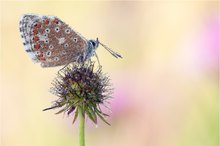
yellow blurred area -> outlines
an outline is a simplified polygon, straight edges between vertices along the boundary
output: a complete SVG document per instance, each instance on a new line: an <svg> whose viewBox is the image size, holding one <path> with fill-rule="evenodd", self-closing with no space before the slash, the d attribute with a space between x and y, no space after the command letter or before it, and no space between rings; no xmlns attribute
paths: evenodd
<svg viewBox="0 0 220 146"><path fill-rule="evenodd" d="M112 105L112 112L109 120L112 126L107 126L100 120L98 129L87 120L86 133L86 146L218 146L218 140L218 60L219 38L219 1L181 1L148 1L142 2L108 1L104 2L96 1L1 1L1 52L0 56L1 94L1 146L78 146L78 125L71 125L72 118L61 115L54 115L55 111L41 112L44 108L49 106L57 98L49 92L51 83L60 67L52 68L41 68L39 64L33 64L24 49L19 32L19 22L21 14L32 13L57 16L72 27L87 39L94 39L98 37L100 41L122 54L123 59L116 59L100 46L97 51L104 72L108 73L114 88L114 97L111 101Z"/></svg>

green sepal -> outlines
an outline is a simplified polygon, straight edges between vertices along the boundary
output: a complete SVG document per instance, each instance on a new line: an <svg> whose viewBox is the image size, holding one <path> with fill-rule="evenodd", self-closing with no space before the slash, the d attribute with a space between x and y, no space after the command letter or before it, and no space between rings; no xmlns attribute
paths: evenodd
<svg viewBox="0 0 220 146"><path fill-rule="evenodd" d="M67 108L66 107L62 109L56 113L54 114L59 114L65 111Z"/></svg>
<svg viewBox="0 0 220 146"><path fill-rule="evenodd" d="M75 112L74 118L73 119L72 124L74 124L78 116L78 107Z"/></svg>
<svg viewBox="0 0 220 146"><path fill-rule="evenodd" d="M94 110L90 107L88 106L85 110L85 111L91 120L96 124L97 124L97 117Z"/></svg>
<svg viewBox="0 0 220 146"><path fill-rule="evenodd" d="M69 105L65 107L56 113L54 114L59 114L65 111L70 107L72 106L70 103Z"/></svg>

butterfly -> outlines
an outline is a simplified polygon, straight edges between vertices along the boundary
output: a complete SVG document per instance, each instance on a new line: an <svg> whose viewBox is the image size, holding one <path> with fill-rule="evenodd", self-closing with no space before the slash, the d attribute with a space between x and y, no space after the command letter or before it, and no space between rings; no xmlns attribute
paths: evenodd
<svg viewBox="0 0 220 146"><path fill-rule="evenodd" d="M75 62L81 63L89 59L94 55L98 58L95 51L98 48L99 44L102 46L116 58L122 58L122 56L100 42L98 39L94 40L88 40L85 38L56 16L48 16L32 14L25 14L21 17L19 25L21 36L25 50L29 55L33 61L33 62L40 63L42 67L52 67L64 65L67 65L68 63Z"/></svg>

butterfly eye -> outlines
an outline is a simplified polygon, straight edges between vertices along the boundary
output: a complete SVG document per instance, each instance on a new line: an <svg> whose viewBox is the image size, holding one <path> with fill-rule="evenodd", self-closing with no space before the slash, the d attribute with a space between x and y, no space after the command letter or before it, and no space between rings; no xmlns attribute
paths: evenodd
<svg viewBox="0 0 220 146"><path fill-rule="evenodd" d="M47 51L46 54L47 57L50 57L51 55L51 51Z"/></svg>
<svg viewBox="0 0 220 146"><path fill-rule="evenodd" d="M93 41L91 42L94 47L95 47L96 43Z"/></svg>
<svg viewBox="0 0 220 146"><path fill-rule="evenodd" d="M66 44L64 44L64 48L67 48L69 46L66 42Z"/></svg>
<svg viewBox="0 0 220 146"><path fill-rule="evenodd" d="M70 29L65 29L65 33L69 34L70 33Z"/></svg>
<svg viewBox="0 0 220 146"><path fill-rule="evenodd" d="M60 28L59 27L55 27L55 31L58 32L60 31Z"/></svg>
<svg viewBox="0 0 220 146"><path fill-rule="evenodd" d="M45 30L46 33L49 33L51 31L49 30L51 29L47 28Z"/></svg>
<svg viewBox="0 0 220 146"><path fill-rule="evenodd" d="M54 48L53 45L49 45L49 49L53 49Z"/></svg>

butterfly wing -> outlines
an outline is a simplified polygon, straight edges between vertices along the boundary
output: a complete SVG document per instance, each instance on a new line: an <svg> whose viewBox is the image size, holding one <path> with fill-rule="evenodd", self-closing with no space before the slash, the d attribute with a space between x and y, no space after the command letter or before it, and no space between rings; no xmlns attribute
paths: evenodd
<svg viewBox="0 0 220 146"><path fill-rule="evenodd" d="M35 16L33 15L26 15L22 16L22 17L20 21L20 27L19 25L21 36L25 50L29 55L31 57L32 61L37 62L39 61L36 56L34 52L33 52L34 50L32 49L31 42L31 25L33 22L35 18Z"/></svg>
<svg viewBox="0 0 220 146"><path fill-rule="evenodd" d="M34 62L40 62L42 67L52 67L56 66L65 65L70 62L73 62L77 60L79 56L84 56L88 45L87 40L78 33L71 28L65 23L58 18L54 16L43 16L35 15L29 14L31 15L24 15L20 21L20 25L21 37L22 37L26 52L28 53Z"/></svg>

